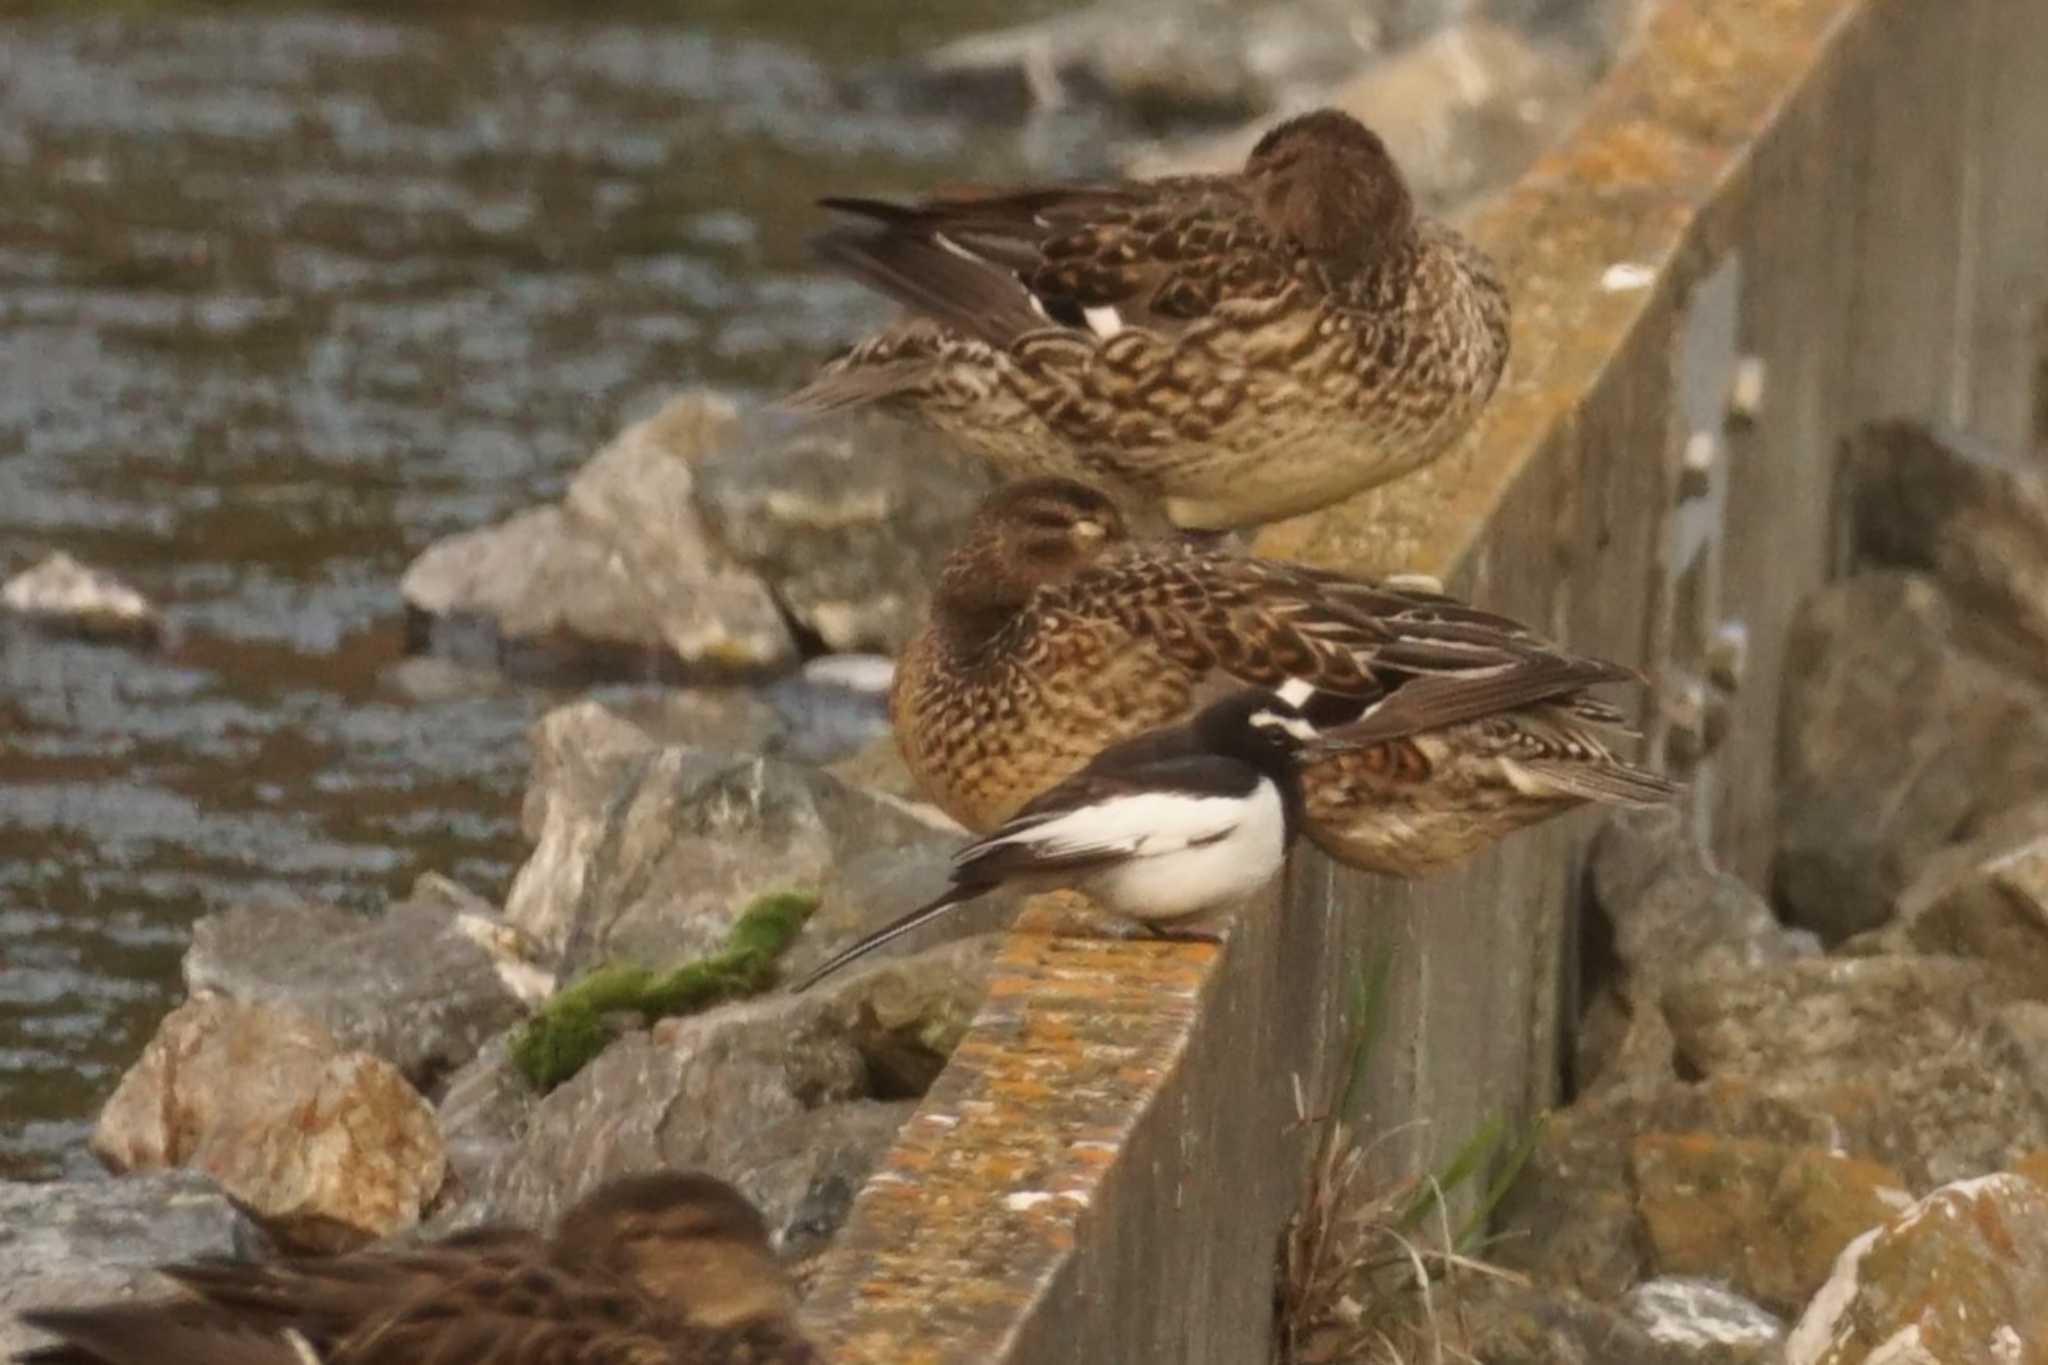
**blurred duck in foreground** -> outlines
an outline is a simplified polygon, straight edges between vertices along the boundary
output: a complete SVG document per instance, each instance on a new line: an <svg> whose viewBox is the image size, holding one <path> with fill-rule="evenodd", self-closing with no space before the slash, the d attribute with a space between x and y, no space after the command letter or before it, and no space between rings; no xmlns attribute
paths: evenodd
<svg viewBox="0 0 2048 1365"><path fill-rule="evenodd" d="M1281 123L1258 142L1240 173L1131 183L942 191L908 206L850 197L823 201L853 220L815 241L821 259L906 307L910 316L835 358L787 404L803 412L876 404L917 416L1014 477L1065 475L1103 486L1150 531L1160 519L1187 530L1225 531L1312 511L1427 464L1467 428L1496 388L1508 354L1508 299L1486 256L1447 225L1420 214L1381 139L1349 115L1327 108Z"/></svg>
<svg viewBox="0 0 2048 1365"><path fill-rule="evenodd" d="M261 1263L210 1261L161 1268L183 1291L177 1298L26 1312L22 1321L60 1340L17 1357L25 1365L550 1365L819 1365L823 1359L795 1332L792 1296L770 1248L760 1213L731 1187L706 1175L662 1173L614 1179L565 1213L552 1240L517 1228L483 1228L423 1247Z"/></svg>

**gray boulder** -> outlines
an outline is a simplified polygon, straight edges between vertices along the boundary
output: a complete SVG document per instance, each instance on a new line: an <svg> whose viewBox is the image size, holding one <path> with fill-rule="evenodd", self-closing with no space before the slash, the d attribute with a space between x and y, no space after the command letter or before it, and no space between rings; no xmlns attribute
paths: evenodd
<svg viewBox="0 0 2048 1365"><path fill-rule="evenodd" d="M107 571L84 564L66 553L56 552L10 578L0 589L0 607L47 631L94 640L152 644L160 639L165 628L162 613L142 593Z"/></svg>
<svg viewBox="0 0 2048 1365"><path fill-rule="evenodd" d="M2037 802L2006 815L1978 838L1932 857L1920 875L1898 898L1895 918L1883 928L1847 942L1843 951L1863 954L1912 953L1951 955L1980 961L1989 970L2000 996L2048 1001L2048 802Z"/></svg>
<svg viewBox="0 0 2048 1365"><path fill-rule="evenodd" d="M195 926L183 966L187 990L295 1011L324 1025L343 1048L361 1049L394 1064L416 1087L429 1090L547 995L554 982L520 935L487 904L442 878L428 876L408 899L371 918L327 905L245 906L202 918Z"/></svg>
<svg viewBox="0 0 2048 1365"><path fill-rule="evenodd" d="M1595 906L1610 930L1613 978L1599 985L1579 1032L1578 1071L1582 1088L1634 1082L1659 1082L1673 1077L1673 1041L1662 1011L1662 994L1681 974L1732 971L1816 953L1819 947L1811 934L1781 926L1769 906L1739 879L1715 869L1690 834L1684 811L1670 807L1612 814L1592 845L1590 871Z"/></svg>
<svg viewBox="0 0 2048 1365"><path fill-rule="evenodd" d="M1668 991L1664 1002L1683 1062L1714 1082L1752 1085L1832 1121L1832 1146L1891 1164L1917 1190L2007 1164L2048 1141L2048 1096L2037 1090L2023 1049L1999 1020L2000 996L1990 970L1981 962L1930 955L1790 961L1743 974L1687 978Z"/></svg>
<svg viewBox="0 0 2048 1365"><path fill-rule="evenodd" d="M1904 420L1868 424L1849 440L1847 459L1853 506L1854 551L1859 562L1929 571L1964 614L1963 626L1971 643L2005 663L2048 682L2048 472L2038 460L2006 453L1963 433Z"/></svg>
<svg viewBox="0 0 2048 1365"><path fill-rule="evenodd" d="M982 461L965 459L936 433L883 414L857 411L802 421L770 409L739 420L695 466L696 504L724 556L762 577L789 616L831 650L897 652L925 622L938 567L980 498L995 484L994 475Z"/></svg>
<svg viewBox="0 0 2048 1365"><path fill-rule="evenodd" d="M1910 573L1882 571L1829 584L1802 603L1789 637L1780 742L1779 838L1775 873L1777 897L1790 919L1834 942L1886 922L1900 893L1938 851L2048 790L2048 695L1969 652L1959 635L1956 612L1933 578Z"/></svg>
<svg viewBox="0 0 2048 1365"><path fill-rule="evenodd" d="M537 847L516 878L508 900L506 918L560 962L565 977L614 957L659 966L715 950L751 899L789 889L819 891L822 905L784 963L792 974L816 963L854 931L941 889L957 837L936 829L906 803L847 785L807 764L658 743L635 725L586 702L550 713L535 729L535 776L524 815ZM991 918L1011 903L992 897Z"/></svg>
<svg viewBox="0 0 2048 1365"><path fill-rule="evenodd" d="M0 1182L0 1360L48 1341L19 1322L15 1314L24 1309L80 1306L112 1299L169 1293L173 1285L150 1269L156 1264L234 1255L244 1220L212 1180L190 1172L171 1172L123 1178L39 1183Z"/></svg>
<svg viewBox="0 0 2048 1365"><path fill-rule="evenodd" d="M767 675L796 661L796 642L764 582L720 556L698 518L692 464L736 417L731 405L701 391L676 398L655 415L626 429L576 474L561 505L530 510L499 525L458 535L429 547L405 572L400 590L416 619L415 642L492 655L513 670L548 677L706 678Z"/></svg>
<svg viewBox="0 0 2048 1365"><path fill-rule="evenodd" d="M807 1259L821 1251L846 1220L854 1198L918 1105L915 1099L851 1100L799 1112L757 1133L731 1176L735 1184L749 1193L777 1235L779 1248L786 1259Z"/></svg>

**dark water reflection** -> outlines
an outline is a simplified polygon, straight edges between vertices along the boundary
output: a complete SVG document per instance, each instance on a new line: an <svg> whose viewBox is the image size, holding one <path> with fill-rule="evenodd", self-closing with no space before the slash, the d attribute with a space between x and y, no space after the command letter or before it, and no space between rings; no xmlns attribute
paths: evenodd
<svg viewBox="0 0 2048 1365"><path fill-rule="evenodd" d="M875 313L866 298L809 272L800 247L819 191L1021 170L1015 137L847 93L850 65L1020 14L1009 4L683 0L580 17L595 7L464 8L109 12L72 6L0 8L0 572L57 548L117 570L167 609L173 640L160 655L59 642L0 624L0 1176L82 1169L85 1125L172 1000L187 925L204 910L247 899L309 897L373 906L435 869L496 898L516 865L525 725L550 698L402 658L396 577L424 544L548 497L592 446L679 386L702 381L745 392L779 387Z"/></svg>

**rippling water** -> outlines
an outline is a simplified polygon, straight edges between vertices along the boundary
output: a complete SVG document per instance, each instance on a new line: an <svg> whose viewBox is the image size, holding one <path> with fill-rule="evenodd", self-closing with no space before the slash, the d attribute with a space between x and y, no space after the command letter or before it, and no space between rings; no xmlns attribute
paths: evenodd
<svg viewBox="0 0 2048 1365"><path fill-rule="evenodd" d="M179 992L176 967L193 917L239 900L311 897L370 907L434 869L496 899L523 851L516 820L526 761L522 730L550 697L403 659L397 575L427 542L548 498L596 443L682 385L703 382L752 393L782 386L876 313L854 289L813 275L800 248L818 192L1022 171L1016 135L889 104L845 77L859 64L1029 13L996 0L685 0L582 19L588 8L422 7L419 18L372 10L101 13L74 5L0 7L0 574L58 548L121 573L165 608L173 634L161 653L60 642L0 623L0 1176L88 1169L82 1141L96 1108Z"/></svg>

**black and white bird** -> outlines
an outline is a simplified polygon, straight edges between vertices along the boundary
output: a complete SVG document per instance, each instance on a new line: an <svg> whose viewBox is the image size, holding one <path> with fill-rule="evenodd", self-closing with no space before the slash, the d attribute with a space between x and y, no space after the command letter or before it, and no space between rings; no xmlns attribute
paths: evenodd
<svg viewBox="0 0 2048 1365"><path fill-rule="evenodd" d="M793 987L799 993L850 962L1000 886L1034 893L1069 887L1083 892L1104 910L1148 924L1189 920L1237 901L1262 888L1280 869L1302 816L1301 763L1341 746L1324 738L1294 705L1267 689L1246 689L1214 702L1183 724L1149 731L1107 747L1085 767L1032 800L996 830L964 847L954 858L949 890L837 954Z"/></svg>

